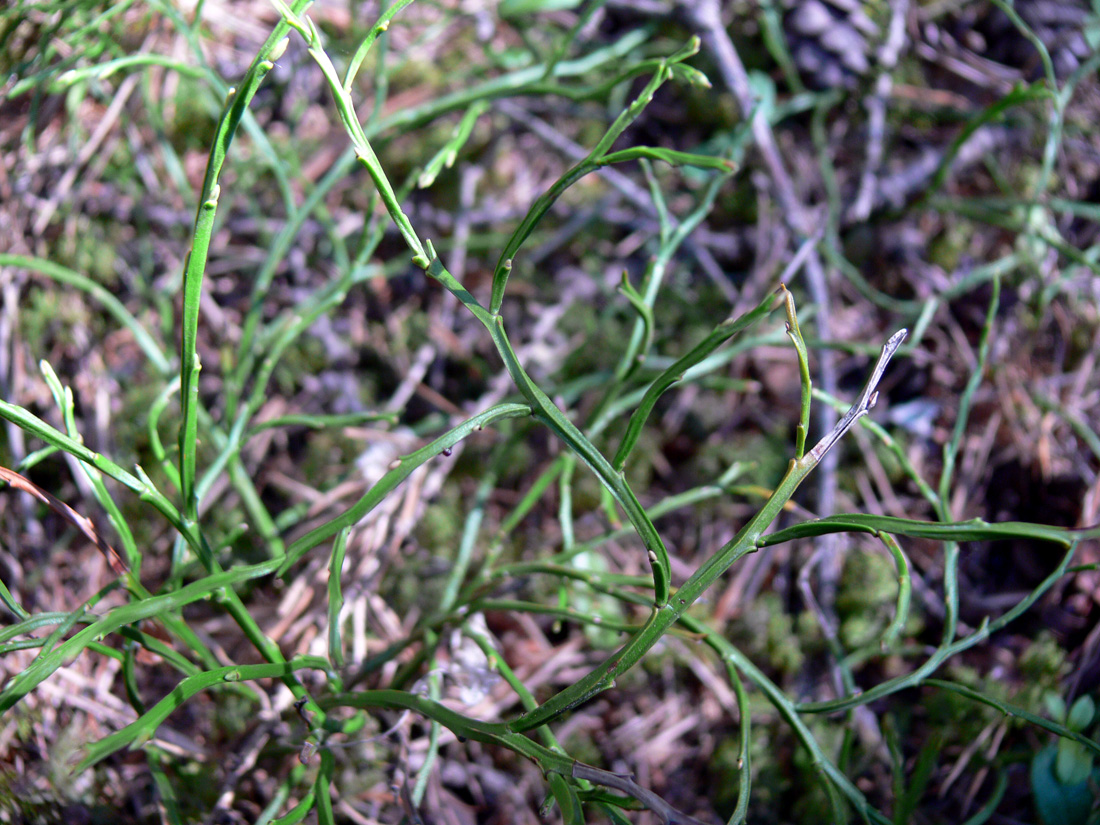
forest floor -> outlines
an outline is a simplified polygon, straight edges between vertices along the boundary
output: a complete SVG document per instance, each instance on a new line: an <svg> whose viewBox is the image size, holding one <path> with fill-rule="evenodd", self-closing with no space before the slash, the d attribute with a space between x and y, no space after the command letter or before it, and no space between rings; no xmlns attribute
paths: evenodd
<svg viewBox="0 0 1100 825"><path fill-rule="evenodd" d="M825 458L778 517L777 529L836 512L948 522L976 519L1081 528L1100 524L1100 15L1075 3L909 2L567 2L409 4L378 39L349 95L410 222L467 290L488 307L514 230L632 103L663 59L699 35L693 68L665 82L609 148L657 147L650 161L607 162L562 190L514 256L500 313L525 372L609 460L645 387L728 318L748 313L784 283L794 298L815 390L808 445L816 444L859 393L884 342L901 327L909 337L882 377L878 405ZM353 511L335 592L329 577L336 528L286 576L248 579L235 592L256 625L287 656L329 656L330 667L300 677L315 695L378 687L438 698L480 720L514 719L524 702L483 642L539 703L583 679L649 618L651 561L622 507L557 431L531 415L463 433L364 512L353 510L413 454L495 404L525 402L485 327L417 266L354 156L324 76L295 31L250 104L226 160L200 295L185 299L183 276L220 111L281 16L270 1L222 0L180 10L170 2L9 3L0 16L0 396L132 473L138 464L174 503L180 498L180 354L184 315L197 306L197 520L214 563L229 571L267 562ZM1003 541L900 538L913 593L902 622L896 557L870 533L840 533L775 545L740 558L686 613L742 652L758 669L734 678L688 626L668 633L613 686L555 721L551 738L580 762L626 774L664 800L628 818L654 824L682 811L708 823L736 818L744 756L751 755L750 823L814 823L851 811L765 688L764 679L799 707L893 684L899 688L841 713L799 713L810 738L888 822L1086 822L1095 799L1090 751L1068 751L1084 803L1035 778L1056 736L1004 710L1011 705L1096 739L1096 722L1066 716L1100 681L1100 543L1065 548L1018 533ZM15 679L96 619L214 575L178 530L131 490L110 481L117 517L79 460L5 414L0 466L19 475L0 496L0 567L6 627L0 633L0 822L293 822L294 810L334 822L527 823L556 820L543 771L517 754L390 708L361 717L365 729L316 744L288 686L269 677L196 693L158 726L152 745L118 752L75 774L90 745L135 722L193 673L264 662L218 589L169 609L177 624L144 614L53 668L32 690ZM659 398L626 463L624 476L668 548L673 595L763 505L789 466L802 407L799 363L778 311L709 355ZM316 2L308 11L341 75L380 12L375 3ZM667 152L729 158L738 169L727 177ZM620 820L585 787L585 816ZM316 799L318 769L332 782L331 811ZM144 598L118 576L139 561ZM1014 619L984 639L985 623L1013 611ZM903 681L942 652L936 671Z"/></svg>

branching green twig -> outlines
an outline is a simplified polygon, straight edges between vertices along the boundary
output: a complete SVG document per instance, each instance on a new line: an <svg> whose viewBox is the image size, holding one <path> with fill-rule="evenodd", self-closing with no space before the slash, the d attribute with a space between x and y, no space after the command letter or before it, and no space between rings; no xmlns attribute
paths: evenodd
<svg viewBox="0 0 1100 825"><path fill-rule="evenodd" d="M6 96L67 94L69 104L106 92L120 71L146 81L144 103L157 105L154 82L166 72L213 96L213 134L201 191L192 193L169 117L154 113L163 175L198 204L182 279L178 366L163 342L174 328L171 294L149 285L159 323L85 274L33 255L0 254L0 267L33 273L98 304L145 361L142 377L156 379L137 426L149 439L135 448L155 476L89 449L81 432L81 398L43 360L42 373L56 406L54 426L11 399L0 399L0 419L40 442L30 451L4 441L16 456L0 476L45 503L115 560L99 529L113 527L117 578L65 609L36 609L20 583L0 583L0 601L15 619L0 631L0 655L35 657L0 688L0 714L14 708L80 655L108 657L136 719L86 749L78 770L92 768L125 749L145 749L148 775L166 822L187 822L188 804L163 749L168 717L200 694L258 697L277 679L297 697L296 739L267 755L319 752L319 758L281 773L258 823L336 822L347 746L377 739L335 740L369 723L368 711L392 709L426 718L428 746L419 770L404 765L395 803L417 822L445 730L527 758L542 772L565 823L580 825L592 811L624 825L624 811L648 807L662 823L701 824L626 775L578 762L552 725L630 672L661 640L694 640L717 654L734 694L727 707L738 720L736 825L747 821L753 786L753 733L777 715L803 751L833 821L890 822L853 779L858 740L850 734L834 749L819 715L860 709L908 688L948 691L1052 732L1097 755L1100 746L1079 731L976 689L934 677L946 664L1018 618L1065 577L1079 542L1100 538L1100 527L1075 530L1030 523L956 519L950 511L968 424L995 342L1001 278L1024 265L1062 255L1071 268L1038 287L1040 307L1068 288L1076 272L1100 272L1096 249L1079 249L1054 214L1095 220L1100 214L1091 204L1057 196L1055 167L1074 90L1100 63L1095 54L1060 89L1049 50L1007 2L994 1L1041 54L1045 78L996 99L970 119L944 153L924 203L1010 231L1027 244L911 301L880 294L840 244L841 191L828 154L825 116L843 95L805 91L784 42L777 8L764 4L768 44L795 92L793 100L774 84L760 101L728 38L717 2L681 4L741 105L744 125L694 151L624 141L656 93L671 81L717 96L691 60L700 47L697 38L671 54L657 27L639 27L574 59L568 55L604 4L588 2L559 30L538 38L518 20L540 3L509 4L508 22L525 47L499 54L494 40L463 45L492 61L455 72L450 92L411 105L388 97L412 51L385 52L410 40L394 27L412 0L394 0L361 35L357 49L329 51L303 0L273 0L281 19L231 91L206 60L201 10L187 16L163 0L149 2L187 41L193 59L126 53L98 29L139 4L124 0L80 23L80 37L96 36L95 47L64 54L60 20L43 24L43 54L18 70ZM783 277L812 263L815 301L798 320L793 295L780 289L801 390L789 463L783 477L740 482L752 465L742 454L715 453L726 468L662 498L642 487L655 411L670 389L692 383L703 392L739 392L749 383L726 368L745 349L785 344L782 328L748 332L777 306L776 294L741 290L709 256L717 232L698 233L752 136L773 177L799 247ZM879 642L840 656L845 675L833 699L800 703L700 611L704 595L739 560L789 541L837 533L866 533L889 552L898 584L894 612ZM364 396L363 407L393 412L290 413L259 421L311 333L390 277L408 275L410 255L424 302L459 300L515 387L509 399L494 381L491 399L448 420L450 399L431 415ZM857 291L913 330L905 354L915 350L949 302L985 282L993 285L973 371L961 394L938 481L928 482L897 436L869 419L883 373L906 339L904 328L887 340L863 389L851 405L810 385L811 349L873 354L874 345L802 336L808 318L830 313L818 253L828 255ZM607 119L580 145L553 143L574 164L538 194L502 236L490 224L451 246L493 251L492 284L454 277L406 203L441 182L455 163L480 163L492 100L518 95L596 102ZM614 328L600 365L579 375L566 363L547 380L521 359L522 301L535 308L554 283L548 263L524 251L556 210L587 196L585 177L601 169L628 203L646 216L629 227L642 270L600 318ZM529 422L494 427L494 448L466 469L459 513L436 548L420 547L421 534L402 532L386 560L445 554L439 578L418 568L428 606L382 638L340 619L389 590L346 580L363 542L348 542L359 522L396 495L412 474L484 428L508 419ZM400 457L354 504L337 504L343 484L319 508L272 493L267 459L252 451L310 429L309 438L333 444L342 428L379 420L411 426L423 445ZM281 194L242 304L218 364L200 363L210 269L235 184L249 176L223 174L238 128L249 134ZM772 526L781 513L796 512L800 485L859 420L889 449L938 521L822 511L822 517ZM328 84L349 149L309 176L293 145L270 141L248 109L294 29ZM1024 197L952 198L937 195L965 141L982 127L1039 102L1049 107L1041 167ZM1058 566L1013 607L970 630L959 623L961 541L1043 541L1064 551ZM620 647L566 686L555 677L536 689L509 654L469 620L479 611L599 630ZM295 642L275 633L249 601L317 549L327 554L328 586L311 587L327 655L286 658ZM523 709L514 718L481 720L455 705L441 689L446 633L472 638ZM693 567L666 548L663 516L745 494L757 507L733 537ZM773 131L789 113L811 111L830 213L816 236L778 153ZM931 651L906 638L914 576L903 538L941 542L945 612L941 642ZM719 293L725 304L681 329L666 337L674 264L685 248L713 279L699 304ZM201 600L224 612L259 654L260 664L227 664L227 654L190 621ZM325 277L278 307L287 259L307 229ZM63 457L95 512L85 515L22 475ZM1036 403L1063 416L1085 446L1100 456L1100 442L1084 411L1033 391ZM928 780L906 783L903 751L894 736L895 786L906 791L892 813L899 822L912 814ZM811 450L807 441L814 398L846 414ZM393 315L382 334L399 364L410 335L435 337ZM886 653L893 677L856 691L855 667ZM371 178L366 195L333 208L356 163ZM529 475L515 456L533 430L550 440ZM150 698L142 671L167 665L174 688ZM167 555L154 593L141 580L152 547ZM998 764L997 787L972 822L990 816L1004 793L1007 772ZM161 437L179 392L179 430L174 450ZM614 544L645 555L645 564L615 567ZM383 159L399 146L402 176L395 187ZM637 163L649 191L609 165ZM409 253L394 255L385 238L390 221ZM508 297L510 278L523 272L529 292ZM559 532L528 529L536 519L555 517ZM754 708L745 686L753 686L773 710ZM11 42L10 12L0 12L0 32ZM432 371L455 351L440 345ZM16 359L0 355L5 383ZM461 206L489 213L469 195ZM295 569L320 570L324 557ZM12 331L0 321L6 352ZM354 98L370 82L365 106ZM439 386L425 378L424 399Z"/></svg>

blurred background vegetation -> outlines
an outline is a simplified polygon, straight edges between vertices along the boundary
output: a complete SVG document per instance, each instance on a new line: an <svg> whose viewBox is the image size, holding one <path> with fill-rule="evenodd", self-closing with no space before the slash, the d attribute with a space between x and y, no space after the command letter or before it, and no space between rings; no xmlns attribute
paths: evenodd
<svg viewBox="0 0 1100 825"><path fill-rule="evenodd" d="M648 79L619 72L701 35L704 48L690 61L713 85L666 84L621 141L733 158L740 165L670 263L647 370L663 369L729 315L753 307L784 278L797 297L817 389L851 400L885 338L905 326L911 338L883 381L876 418L897 447L857 430L799 493L790 517L855 511L924 519L977 517L1079 527L1100 522L1100 133L1100 13L1086 2L955 0L809 0L705 2L538 0L416 2L400 12L369 56L351 95L391 181L410 186L403 208L471 292L487 297L496 255L534 200L589 150ZM158 365L93 285L116 297L170 356L178 349L181 277L211 142L226 97L280 17L268 1L12 2L0 14L0 396L60 425L40 359L71 386L85 444L170 489L148 422L155 407L171 463L180 404L166 389L178 364ZM227 162L200 312L201 398L216 427L229 428L249 318L260 320L258 354L318 291L347 276L347 293L284 350L254 419L360 413L354 425L318 427L306 421L255 431L240 455L256 504L228 472L208 493L201 523L225 566L268 559L273 537L294 538L348 508L398 457L514 391L486 334L411 262L351 156L322 75L294 35L255 97ZM289 786L305 733L281 685L199 695L171 716L152 756L124 751L75 777L69 770L86 746L135 718L118 660L84 654L0 718L0 822L256 822ZM343 573L351 664L404 642L439 605L467 532L474 531L472 566L537 560L621 526L582 467L565 489L556 482L498 542L498 529L561 450L536 423L520 420L474 436L415 476L352 532ZM681 221L715 181L712 171L626 163L583 178L554 205L517 260L503 311L528 372L581 422L588 419L637 317L617 289L624 273L637 285L654 253L664 208ZM691 612L729 638L797 702L828 701L841 689L837 652L861 687L907 672L941 641L944 614L942 546L909 540L914 606L898 649L877 652L898 592L893 562L871 540L785 543L744 559ZM1095 822L1088 755L1064 754L1054 791L1036 784L1054 736L958 694L922 686L840 716L806 716L815 735L872 803L895 822ZM722 367L662 398L626 469L646 508L687 491L710 491L658 520L679 583L752 514L787 466L799 407L797 361L774 319L728 349ZM725 676L689 637L670 635L634 670L555 728L561 743L579 760L630 773L677 808L709 822L728 819L737 803L739 715ZM428 726L392 713L362 736L402 725L395 735L336 750L335 819L342 822L537 823L546 788L537 769L504 750L446 740L414 814L403 793L430 753ZM1058 722L1097 688L1100 660L1098 546L1080 546L1074 569L999 635L949 660L938 675ZM114 576L84 535L28 495L9 489L0 498L0 578L28 612L72 611ZM497 606L483 610L483 630L538 699L576 680L618 642L615 630ZM751 823L818 823L829 806L809 759L772 705L753 691ZM964 544L958 570L961 625L972 631L1019 602L1057 567L1061 551L1032 541ZM316 556L285 580L250 581L243 601L285 654L325 651L327 557ZM0 461L96 521L97 501L72 467L9 423L0 437ZM581 586L528 575L491 594L633 624L646 612ZM471 641L449 628L435 660L482 718L507 715L515 699L467 656ZM144 556L142 579L153 592L189 573L174 536L133 496L118 498ZM381 12L378 4L322 0L309 9L335 62L347 63ZM256 661L216 603L197 602L182 613L223 663ZM618 533L573 563L597 571L646 575L636 539ZM155 655L135 653L138 699L151 706L176 684ZM937 489L965 387L980 372L947 490ZM0 672L10 678L35 655L6 641ZM367 679L390 682L400 668L426 668L411 654ZM447 145L455 152L427 186L428 161ZM828 404L817 400L812 441L829 425ZM250 528L258 506L275 520L269 533ZM217 454L210 435L200 447L200 467ZM1076 730L1096 736L1083 709ZM930 486L915 484L899 454Z"/></svg>

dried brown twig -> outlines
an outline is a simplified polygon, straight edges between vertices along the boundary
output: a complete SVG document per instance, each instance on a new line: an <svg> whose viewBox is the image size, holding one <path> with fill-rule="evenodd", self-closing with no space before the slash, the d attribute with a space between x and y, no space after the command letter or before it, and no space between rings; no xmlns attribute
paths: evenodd
<svg viewBox="0 0 1100 825"><path fill-rule="evenodd" d="M8 483L11 487L24 491L46 504L93 542L104 555L115 573L119 575L129 572L129 568L118 552L97 533L90 519L79 514L68 505L41 488L23 476L5 467L0 467L0 479Z"/></svg>
<svg viewBox="0 0 1100 825"><path fill-rule="evenodd" d="M572 778L584 780L620 791L636 799L656 814L664 825L675 825L680 822L686 825L709 825L703 821L678 811L653 792L640 786L635 782L632 774L620 774L600 769L575 761L572 770Z"/></svg>

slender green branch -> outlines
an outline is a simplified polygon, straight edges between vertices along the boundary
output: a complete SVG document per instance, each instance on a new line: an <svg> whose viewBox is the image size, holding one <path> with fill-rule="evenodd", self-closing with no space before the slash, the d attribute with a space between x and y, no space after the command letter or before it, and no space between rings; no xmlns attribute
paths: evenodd
<svg viewBox="0 0 1100 825"><path fill-rule="evenodd" d="M500 310L515 255L534 229L561 195L575 182L606 163L643 157L658 157L671 163L682 162L675 153L653 150L656 154L648 154L640 149L637 153L618 158L607 154L614 142L622 133L642 112L651 101L654 94L673 74L670 67L687 59L698 51L700 43L696 36L677 53L659 62L653 76L637 97L615 120L588 155L568 171L545 193L537 199L503 248L494 270L492 292L489 309L495 316ZM730 162L714 158L701 161L698 156L684 156L707 165L716 165L724 171L732 171Z"/></svg>
<svg viewBox="0 0 1100 825"><path fill-rule="evenodd" d="M396 459L392 467L359 501L340 516L312 530L289 546L277 574L281 576L308 551L346 527L353 525L367 514L416 469L476 431L500 419L522 417L530 414L531 408L522 404L501 404L469 419L418 450Z"/></svg>
<svg viewBox="0 0 1100 825"><path fill-rule="evenodd" d="M660 397L667 389L682 378L688 369L697 365L731 338L750 327L771 312L775 303L774 295L769 295L753 309L736 318L730 318L718 325L706 338L659 375L648 388L641 402L628 423L627 430L611 464L615 472L622 473L626 461L633 450L648 418Z"/></svg>
<svg viewBox="0 0 1100 825"><path fill-rule="evenodd" d="M212 145L206 169L200 202L192 235L192 245L184 269L180 356L180 377L182 416L179 438L181 492L185 517L196 519L198 503L195 493L198 405L198 373L201 367L196 349L203 276L205 271L220 192L219 180L224 162L240 122L265 76L286 47L285 36L290 27L285 22L277 25L256 55L238 88L230 90ZM294 9L302 9L308 5L309 0L295 0Z"/></svg>
<svg viewBox="0 0 1100 825"><path fill-rule="evenodd" d="M992 634L1016 619L1022 614L1065 575L1076 548L1076 542L1072 542L1067 550L1060 563L1051 574L1013 608L994 620L985 619L978 629L966 637L940 645L925 662L911 672L885 681L854 695L828 701L797 705L798 713L829 713L842 711L866 704L905 689L918 686L935 672L948 659L988 639Z"/></svg>
<svg viewBox="0 0 1100 825"><path fill-rule="evenodd" d="M1024 708L998 699L961 684L939 679L925 679L924 684L953 692L977 702L999 710L1007 717L1017 717L1066 739L1077 743L1100 756L1100 743L1064 725L1035 714Z"/></svg>
<svg viewBox="0 0 1100 825"><path fill-rule="evenodd" d="M783 287L784 300L787 317L786 333L794 345L799 365L801 397L799 422L796 431L795 459L799 459L803 456L808 432L811 409L812 383L809 368L808 352L797 319L793 295Z"/></svg>
<svg viewBox="0 0 1100 825"><path fill-rule="evenodd" d="M711 585L721 575L738 559L764 545L764 532L787 504L800 484L814 468L824 453L859 417L867 412L877 396L875 388L899 341L895 342L900 332L888 342L866 386L849 413L838 425L836 430L799 460L791 460L784 478L761 508L732 539L696 570L669 601L655 606L649 622L608 659L577 682L562 691L534 711L523 714L509 725L513 731L522 731L544 724L612 686L617 677L632 667Z"/></svg>

